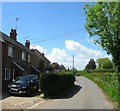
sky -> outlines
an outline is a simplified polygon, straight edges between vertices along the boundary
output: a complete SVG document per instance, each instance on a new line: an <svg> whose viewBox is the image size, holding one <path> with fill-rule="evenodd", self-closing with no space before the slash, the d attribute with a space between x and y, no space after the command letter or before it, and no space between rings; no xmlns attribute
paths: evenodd
<svg viewBox="0 0 120 111"><path fill-rule="evenodd" d="M67 68L72 68L73 66L73 54L74 56L74 64L76 69L80 70L84 69L91 57L95 60L99 58L107 57L111 57L106 54L106 53L100 46L93 43L93 38L90 38L85 28L86 16L83 7L87 2L2 2L2 30L5 34L9 35L11 28L16 28L17 25L17 40L23 44L25 44L25 41L28 40L30 41L30 48L38 49L41 53L45 53L45 55L51 62L56 62L63 65ZM16 18L20 18L17 21L16 23ZM90 5L93 2L89 2Z"/></svg>

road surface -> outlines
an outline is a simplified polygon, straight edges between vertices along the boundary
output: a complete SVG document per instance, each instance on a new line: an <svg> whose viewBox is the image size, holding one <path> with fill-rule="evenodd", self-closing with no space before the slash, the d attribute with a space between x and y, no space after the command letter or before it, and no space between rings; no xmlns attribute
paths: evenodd
<svg viewBox="0 0 120 111"><path fill-rule="evenodd" d="M69 96L59 99L53 99L45 100L35 105L30 107L29 109L114 109L113 105L106 99L106 97L101 90L101 89L98 88L93 82L88 79L84 77L78 77L75 79L77 79L76 83L74 83L78 86L77 87L76 91L72 92Z"/></svg>

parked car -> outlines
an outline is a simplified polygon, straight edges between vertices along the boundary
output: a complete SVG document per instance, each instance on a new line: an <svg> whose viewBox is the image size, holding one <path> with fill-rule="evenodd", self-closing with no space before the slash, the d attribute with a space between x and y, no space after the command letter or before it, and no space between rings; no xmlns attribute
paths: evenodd
<svg viewBox="0 0 120 111"><path fill-rule="evenodd" d="M25 94L30 95L32 92L40 90L39 89L39 80L37 75L25 75L23 76L18 76L13 82L8 85L8 93L13 94Z"/></svg>

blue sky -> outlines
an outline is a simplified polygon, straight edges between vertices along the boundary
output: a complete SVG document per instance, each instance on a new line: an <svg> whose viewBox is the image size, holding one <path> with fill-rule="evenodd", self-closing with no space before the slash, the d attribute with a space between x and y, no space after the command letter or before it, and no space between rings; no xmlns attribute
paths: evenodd
<svg viewBox="0 0 120 111"><path fill-rule="evenodd" d="M3 2L2 5L2 32L7 33L5 34L9 35L10 29L16 27L16 18L17 18L21 19L17 21L17 40L23 44L25 43L25 39L30 40L31 44L31 48L36 48L40 51L45 53L46 57L52 62L57 62L64 65L68 68L68 67L72 67L72 55L75 55L75 67L78 69L83 69L91 57L92 58L96 59L102 57L106 57L108 56L105 51L103 51L101 47L97 52L97 50L99 46L94 44L88 35L87 31L85 29L86 16L84 12L83 7L87 2L44 2L23 2L25 3L19 2L21 3L15 2L8 2L10 3Z"/></svg>

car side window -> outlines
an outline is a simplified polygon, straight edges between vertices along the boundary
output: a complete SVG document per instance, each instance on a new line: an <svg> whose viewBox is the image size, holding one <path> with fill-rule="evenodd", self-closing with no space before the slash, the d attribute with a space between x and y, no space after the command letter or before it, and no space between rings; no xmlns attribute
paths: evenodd
<svg viewBox="0 0 120 111"><path fill-rule="evenodd" d="M38 80L37 76L32 76L30 80L32 82L36 82L34 81Z"/></svg>

